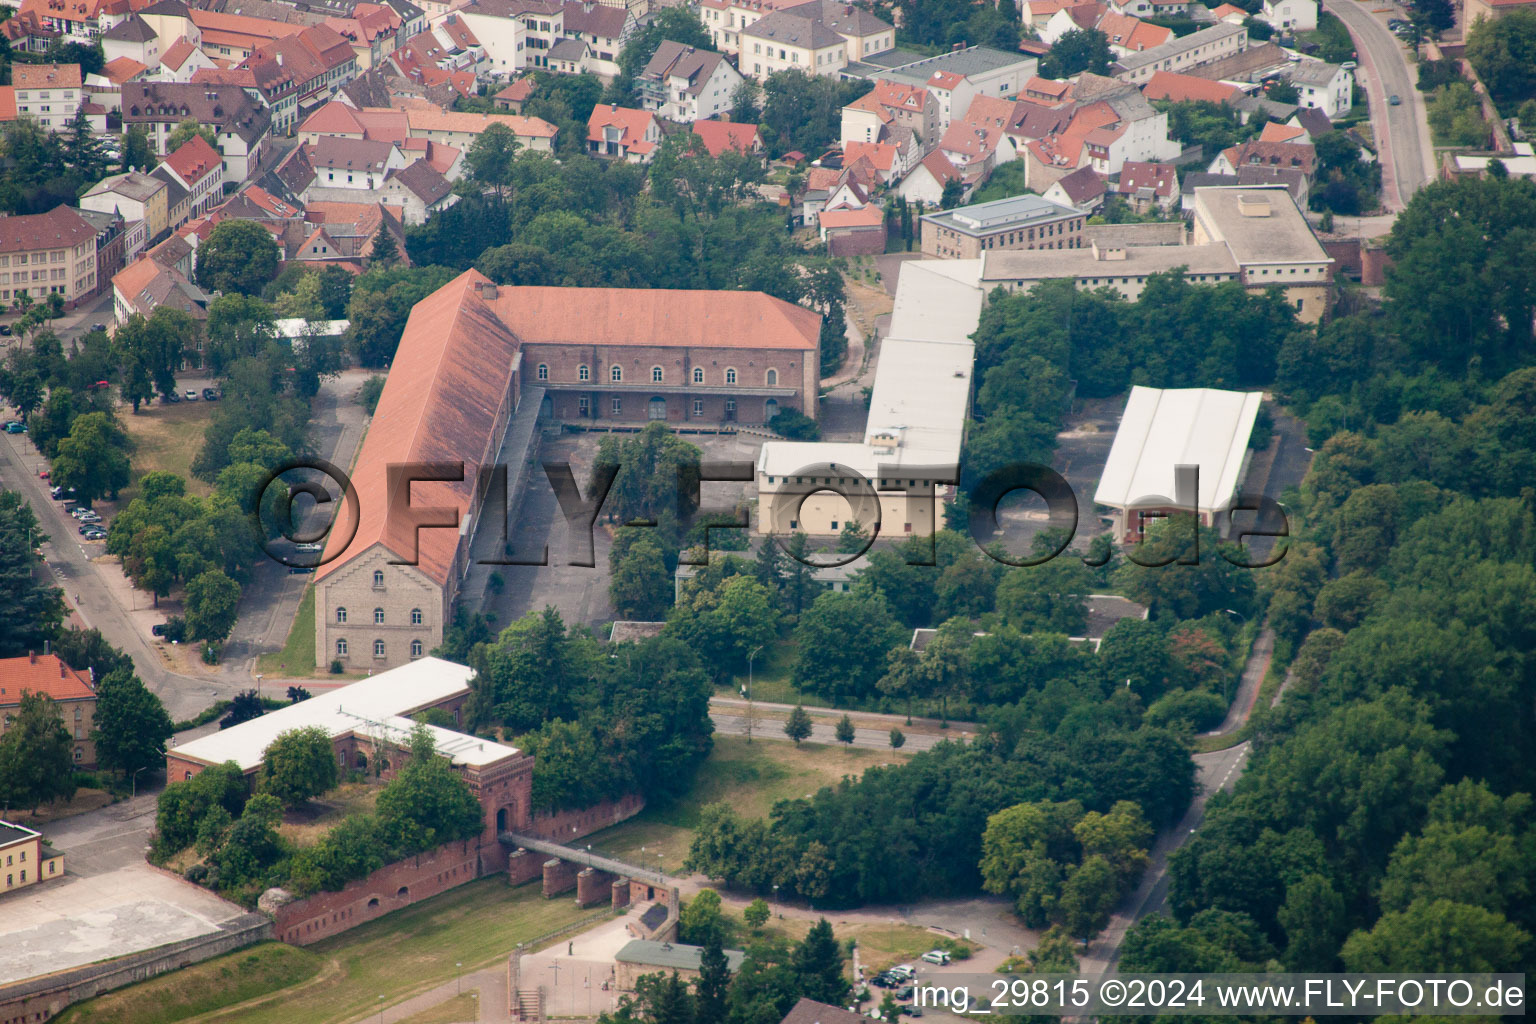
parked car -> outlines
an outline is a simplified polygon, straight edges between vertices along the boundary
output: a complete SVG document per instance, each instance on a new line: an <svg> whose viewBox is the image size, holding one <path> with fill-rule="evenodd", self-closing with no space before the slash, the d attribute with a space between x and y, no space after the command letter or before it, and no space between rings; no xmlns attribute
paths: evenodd
<svg viewBox="0 0 1536 1024"><path fill-rule="evenodd" d="M101 322L93 323L92 331L107 332L107 325Z"/></svg>
<svg viewBox="0 0 1536 1024"><path fill-rule="evenodd" d="M44 479L50 479L51 475L50 471L47 469L40 469L38 474L39 478Z"/></svg>
<svg viewBox="0 0 1536 1024"><path fill-rule="evenodd" d="M76 510L77 514L73 515L80 523L99 523L103 520L100 514L88 509Z"/></svg>
<svg viewBox="0 0 1536 1024"><path fill-rule="evenodd" d="M98 527L94 527L93 524L83 523L78 529L79 534L83 536L95 529L99 529Z"/></svg>
<svg viewBox="0 0 1536 1024"><path fill-rule="evenodd" d="M87 386L87 390L101 390L110 387L110 382L106 380L99 380Z"/></svg>
<svg viewBox="0 0 1536 1024"><path fill-rule="evenodd" d="M164 636L167 628L166 624L162 623L152 625L151 632L153 636Z"/></svg>
<svg viewBox="0 0 1536 1024"><path fill-rule="evenodd" d="M940 949L934 949L922 954L921 959L926 962L942 966L949 963L951 959L951 955L947 951Z"/></svg>
<svg viewBox="0 0 1536 1024"><path fill-rule="evenodd" d="M1396 106L1401 104L1401 100L1399 96L1394 94L1388 98L1389 105Z"/></svg>
<svg viewBox="0 0 1536 1024"><path fill-rule="evenodd" d="M210 387L202 389L202 398L207 401L216 401L220 398L218 391Z"/></svg>
<svg viewBox="0 0 1536 1024"><path fill-rule="evenodd" d="M871 984L881 988L889 988L893 987L898 983L888 973L881 973L872 979Z"/></svg>
<svg viewBox="0 0 1536 1024"><path fill-rule="evenodd" d="M4 426L5 433L17 434L26 433L27 429L26 425L19 421L13 420L5 423Z"/></svg>
<svg viewBox="0 0 1536 1024"><path fill-rule="evenodd" d="M914 991L914 985L908 984L902 987L895 992L895 998L899 1001L906 1001L912 998Z"/></svg>
<svg viewBox="0 0 1536 1024"><path fill-rule="evenodd" d="M197 389L189 388L185 390L184 395L185 400L189 402L194 402L199 400L199 393Z"/></svg>
<svg viewBox="0 0 1536 1024"><path fill-rule="evenodd" d="M162 403L171 404L176 404L182 401L181 396L174 391L162 396Z"/></svg>
<svg viewBox="0 0 1536 1024"><path fill-rule="evenodd" d="M67 490L61 486L55 486L51 491L51 495L54 500L62 500L66 501L74 499L77 493L72 489Z"/></svg>
<svg viewBox="0 0 1536 1024"><path fill-rule="evenodd" d="M88 529L82 534L87 541L104 541L108 536L107 531L103 530L99 527Z"/></svg>
<svg viewBox="0 0 1536 1024"><path fill-rule="evenodd" d="M916 1018L924 1015L923 1009L915 1004L900 1007L900 1012L906 1014L907 1016Z"/></svg>
<svg viewBox="0 0 1536 1024"><path fill-rule="evenodd" d="M0 336L10 336L12 333L12 327L8 324L0 324Z"/></svg>
<svg viewBox="0 0 1536 1024"><path fill-rule="evenodd" d="M312 574L316 571L314 567L294 566L289 568L288 574L293 575Z"/></svg>

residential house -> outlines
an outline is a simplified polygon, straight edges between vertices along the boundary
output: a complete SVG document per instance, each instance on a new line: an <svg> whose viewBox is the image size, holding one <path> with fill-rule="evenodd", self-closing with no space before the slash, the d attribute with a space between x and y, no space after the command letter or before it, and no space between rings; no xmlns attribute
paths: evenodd
<svg viewBox="0 0 1536 1024"><path fill-rule="evenodd" d="M844 165L851 165L866 159L875 172L879 183L887 185L903 176L911 165L918 160L920 153L913 137L908 132L905 145L893 143L851 143L844 147L843 158Z"/></svg>
<svg viewBox="0 0 1536 1024"><path fill-rule="evenodd" d="M622 159L632 163L648 163L662 139L660 126L653 112L600 103L588 118L588 152L594 155Z"/></svg>
<svg viewBox="0 0 1536 1024"><path fill-rule="evenodd" d="M136 13L132 13L102 34L100 40L104 61L109 62L122 58L129 58L148 67L155 67L159 62L162 49L158 35L153 27Z"/></svg>
<svg viewBox="0 0 1536 1024"><path fill-rule="evenodd" d="M44 214L0 216L0 303L6 305L23 292L39 303L48 295L59 294L69 308L96 292L97 229L75 210L61 205Z"/></svg>
<svg viewBox="0 0 1536 1024"><path fill-rule="evenodd" d="M44 846L41 834L32 829L5 821L0 821L0 859L4 859L4 886L0 893L16 890L45 881L51 881L63 877L65 855L49 846Z"/></svg>
<svg viewBox="0 0 1536 1024"><path fill-rule="evenodd" d="M1187 0L1108 0L1113 10L1119 13L1141 18L1152 17L1178 17L1186 14L1190 6Z"/></svg>
<svg viewBox="0 0 1536 1024"><path fill-rule="evenodd" d="M112 279L115 323L121 324L132 315L150 316L157 307L164 306L179 309L198 320L206 320L209 297L189 279L188 275L174 266L166 266L149 254L144 254Z"/></svg>
<svg viewBox="0 0 1536 1024"><path fill-rule="evenodd" d="M1149 100L1164 100L1172 102L1208 102L1235 106L1244 95L1242 90L1234 85L1197 76L1159 70L1154 72L1146 81L1142 88L1143 95Z"/></svg>
<svg viewBox="0 0 1536 1024"><path fill-rule="evenodd" d="M146 80L150 70L147 66L127 57L119 57L105 64L100 73L85 76L85 91L88 101L99 105L108 111L121 111L121 86L127 82Z"/></svg>
<svg viewBox="0 0 1536 1024"><path fill-rule="evenodd" d="M201 36L201 46L210 57L217 61L226 61L232 64L242 61L257 48L276 39L296 34L303 29L301 25L235 14L215 12L196 8L185 8L187 17L197 28Z"/></svg>
<svg viewBox="0 0 1536 1024"><path fill-rule="evenodd" d="M1316 149L1310 145L1291 142L1279 143L1265 142L1255 139L1221 151L1207 169L1214 174L1237 174L1240 167L1252 165L1257 166L1292 168L1300 171L1309 179L1314 176L1316 167Z"/></svg>
<svg viewBox="0 0 1536 1024"><path fill-rule="evenodd" d="M1072 82L1046 79L1035 76L1026 81L1022 98L1049 106L1055 106L1068 102L1072 95Z"/></svg>
<svg viewBox="0 0 1536 1024"><path fill-rule="evenodd" d="M13 16L0 23L0 36L5 39L12 52L27 53L46 53L52 44L61 39L61 34L45 25L41 16L36 9L17 11Z"/></svg>
<svg viewBox="0 0 1536 1024"><path fill-rule="evenodd" d="M196 47L203 46L202 29L192 20L191 9L181 0L156 0L147 6L140 6L134 13L153 29L158 39L163 61L165 54L177 40L186 39Z"/></svg>
<svg viewBox="0 0 1536 1024"><path fill-rule="evenodd" d="M1042 193L1042 198L1059 206L1073 208L1090 215L1101 209L1105 202L1107 191L1105 180L1090 167L1082 167L1060 178Z"/></svg>
<svg viewBox="0 0 1536 1024"><path fill-rule="evenodd" d="M1037 196L1023 195L924 215L921 219L921 251L930 257L956 259L976 259L984 252L996 249L1069 249L1081 247L1085 215L1079 210L1049 202Z"/></svg>
<svg viewBox="0 0 1536 1024"><path fill-rule="evenodd" d="M1298 107L1318 109L1332 121L1341 118L1352 109L1354 76L1351 70L1342 66L1318 61L1304 60L1291 65L1287 77L1298 93Z"/></svg>
<svg viewBox="0 0 1536 1024"><path fill-rule="evenodd" d="M468 97L476 94L476 77L484 61L484 51L477 47L462 49L450 38L451 45L445 45L444 38L435 30L418 34L390 53L383 67L398 73L403 78L424 91L429 98L444 105L451 105L459 97ZM452 23L460 25L455 15Z"/></svg>
<svg viewBox="0 0 1536 1024"><path fill-rule="evenodd" d="M1101 16L1109 11L1108 3L1101 3L1096 0L1082 0L1079 2L1064 6L1051 15L1037 31L1037 35L1041 42L1047 46L1052 46L1070 31L1092 31Z"/></svg>
<svg viewBox="0 0 1536 1024"><path fill-rule="evenodd" d="M76 64L37 64L13 63L10 69L17 115L31 118L42 127L50 131L60 131L73 119L85 102L85 95L80 66Z"/></svg>
<svg viewBox="0 0 1536 1024"><path fill-rule="evenodd" d="M930 146L942 133L939 127L941 117L938 99L924 86L877 79L871 91L843 108L840 140L843 145L853 142L879 142L886 126L899 126L912 130L921 145Z"/></svg>
<svg viewBox="0 0 1536 1024"><path fill-rule="evenodd" d="M734 91L744 78L720 53L698 49L668 40L663 41L636 81L643 109L654 111L667 120L688 123L728 115L732 108Z"/></svg>
<svg viewBox="0 0 1536 1024"><path fill-rule="evenodd" d="M755 155L762 155L765 149L760 130L758 125L712 120L701 120L691 126L693 133L699 137L708 153L715 158L728 151Z"/></svg>
<svg viewBox="0 0 1536 1024"><path fill-rule="evenodd" d="M400 34L403 22L399 14L386 5L374 3L357 3L349 17L327 17L323 24L334 31L352 47L359 73L368 70L394 51L401 39Z"/></svg>
<svg viewBox="0 0 1536 1024"><path fill-rule="evenodd" d="M847 62L847 46L842 36L821 21L810 3L799 7L774 11L757 20L740 33L741 49L739 60L742 70L761 82L776 72L793 69L814 75L837 76Z"/></svg>
<svg viewBox="0 0 1536 1024"><path fill-rule="evenodd" d="M132 171L106 177L86 191L79 199L80 208L120 214L126 220L143 222L145 244L156 244L170 229L169 189L165 180L142 172ZM136 250L129 244L127 256L132 257Z"/></svg>
<svg viewBox="0 0 1536 1024"><path fill-rule="evenodd" d="M404 228L398 207L380 202L349 203L317 202L309 205L304 212L303 219L306 238L312 235L312 226L323 226L327 243L338 253L340 258L360 267L365 266L372 254L374 242L381 227L394 236L402 259L408 259L405 254ZM293 258L300 258L296 251Z"/></svg>
<svg viewBox="0 0 1536 1024"><path fill-rule="evenodd" d="M253 172L259 163L271 124L270 112L253 100L239 86L186 83L126 83L123 88L122 116L125 127L139 126L145 129L156 152L164 153L167 139L181 121L190 118L214 133L224 160L226 180L243 181Z"/></svg>
<svg viewBox="0 0 1536 1024"><path fill-rule="evenodd" d="M35 18L45 30L58 34L64 43L74 42L93 47L104 30L99 16L106 0L23 0L19 5L19 15L26 17ZM17 6L13 1L6 6Z"/></svg>
<svg viewBox="0 0 1536 1024"><path fill-rule="evenodd" d="M213 60L199 47L183 36L179 38L162 53L160 60L160 72L157 79L164 82L192 82L199 71L215 68Z"/></svg>
<svg viewBox="0 0 1536 1024"><path fill-rule="evenodd" d="M1211 14L1214 20L1237 25L1245 24L1250 15L1245 9L1230 3L1224 3L1219 6L1211 9Z"/></svg>
<svg viewBox="0 0 1536 1024"><path fill-rule="evenodd" d="M523 77L516 80L494 95L493 102L496 109L516 113L521 113L525 103L534 90L535 84L531 77Z"/></svg>
<svg viewBox="0 0 1536 1024"><path fill-rule="evenodd" d="M635 12L628 7L589 0L566 0L563 7L563 29L566 39L586 45L586 57L583 67L606 81L619 75L618 55L635 27Z"/></svg>
<svg viewBox="0 0 1536 1024"><path fill-rule="evenodd" d="M263 42L253 47L241 63L246 67L275 62L297 85L297 119L335 97L340 87L353 79L358 73L357 55L349 43L333 29L324 25L304 27L299 33Z"/></svg>
<svg viewBox="0 0 1536 1024"><path fill-rule="evenodd" d="M1158 163L1138 161L1127 161L1122 167L1115 188L1116 193L1121 196L1135 213L1144 214L1155 208L1165 211L1170 210L1180 196L1179 185L1175 166L1170 163Z"/></svg>
<svg viewBox="0 0 1536 1024"><path fill-rule="evenodd" d="M768 13L802 4L806 0L699 0L698 13L711 37L711 44L714 49L732 55L739 54L741 49L740 33Z"/></svg>
<svg viewBox="0 0 1536 1024"><path fill-rule="evenodd" d="M1317 30L1319 7L1318 0L1263 0L1262 9L1258 16L1277 30L1291 34Z"/></svg>
<svg viewBox="0 0 1536 1024"><path fill-rule="evenodd" d="M163 162L149 172L151 177L156 178L165 183L166 191L167 222L170 230L174 231L182 226L191 217L191 194L181 183L177 176L166 168Z"/></svg>
<svg viewBox="0 0 1536 1024"><path fill-rule="evenodd" d="M1171 29L1146 22L1134 17L1109 10L1103 14L1095 28L1106 36L1111 50L1118 58L1141 52L1171 42L1175 37Z"/></svg>
<svg viewBox="0 0 1536 1024"><path fill-rule="evenodd" d="M1138 85L1145 84L1156 71L1181 71L1232 56L1247 49L1249 42L1246 27L1221 22L1155 47L1120 57L1113 66L1115 78Z"/></svg>
<svg viewBox="0 0 1536 1024"><path fill-rule="evenodd" d="M502 114L479 114L444 110L439 107L415 103L404 111L410 138L423 139L466 151L472 146L475 138L493 124L503 125L512 132L522 148L542 152L553 152L557 127L537 117Z"/></svg>
<svg viewBox="0 0 1536 1024"><path fill-rule="evenodd" d="M916 203L937 207L942 201L946 185L951 181L964 181L963 175L944 155L939 149L931 151L904 177L895 190L910 203Z"/></svg>
<svg viewBox="0 0 1536 1024"><path fill-rule="evenodd" d="M269 112L273 132L290 133L298 119L300 84L296 74L303 70L285 65L279 54L276 58L250 57L234 68L198 67L190 76L190 81L199 84L237 86Z"/></svg>
<svg viewBox="0 0 1536 1024"><path fill-rule="evenodd" d="M819 236L826 245L830 254L843 257L857 255L878 255L885 251L887 236L884 212L878 204L869 203L859 207L845 207L837 209L824 209L818 216Z"/></svg>
<svg viewBox="0 0 1536 1024"><path fill-rule="evenodd" d="M206 214L223 201L224 166L222 156L200 135L194 135L192 139L164 158L157 171L163 170L172 176L189 194L189 216L198 217Z"/></svg>
<svg viewBox="0 0 1536 1024"><path fill-rule="evenodd" d="M420 159L401 169L387 172L383 186L379 191L380 202L401 209L401 217L406 225L418 225L424 223L429 215L447 208L457 202L458 198L453 192L449 180L426 160Z"/></svg>
<svg viewBox="0 0 1536 1024"><path fill-rule="evenodd" d="M315 187L326 189L342 189L371 192L382 188L387 173L403 169L407 163L399 148L390 142L324 137L311 149L310 160L316 172Z"/></svg>
<svg viewBox="0 0 1536 1024"><path fill-rule="evenodd" d="M108 213L87 209L79 209L77 214L96 230L96 286L91 294L99 294L108 287L113 276L126 265L126 248L129 223L117 212Z"/></svg>

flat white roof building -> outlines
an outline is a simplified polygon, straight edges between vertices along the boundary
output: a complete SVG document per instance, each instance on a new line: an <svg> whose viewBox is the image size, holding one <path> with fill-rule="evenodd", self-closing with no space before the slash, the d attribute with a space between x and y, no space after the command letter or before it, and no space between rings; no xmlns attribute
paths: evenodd
<svg viewBox="0 0 1536 1024"><path fill-rule="evenodd" d="M798 498L819 480L847 485L861 475L873 488L885 479L887 486L915 487L919 481L956 482L966 422L970 409L975 344L969 339L976 329L985 297L979 284L981 260L910 261L902 265L889 334L881 343L865 436L861 442L768 442L762 446L757 465L760 533L838 534L849 518L867 519L836 494L823 491L808 497L797 510L782 500ZM941 500L928 495L889 490L879 496L881 531L886 537L930 534L939 518ZM799 472L820 466L820 475ZM838 476L841 467L851 472Z"/></svg>
<svg viewBox="0 0 1536 1024"><path fill-rule="evenodd" d="M1246 471L1249 441L1263 393L1199 389L1157 389L1138 386L1132 388L1095 495L1096 503L1115 509L1116 537L1132 542L1140 536L1141 524L1136 512L1190 509L1189 496L1176 494L1175 468L1179 466L1199 467L1199 487L1192 503L1205 525L1214 525L1216 514L1229 508Z"/></svg>
<svg viewBox="0 0 1536 1024"><path fill-rule="evenodd" d="M205 765L234 761L247 773L261 766L265 750L281 733L312 726L322 728L334 739L354 732L405 746L416 723L407 716L467 694L474 671L467 666L428 656L400 667L267 713L256 719L196 739L167 751L168 762L175 760ZM520 753L516 748L447 729L428 725L438 753L458 764L483 766ZM180 780L168 773L168 782Z"/></svg>

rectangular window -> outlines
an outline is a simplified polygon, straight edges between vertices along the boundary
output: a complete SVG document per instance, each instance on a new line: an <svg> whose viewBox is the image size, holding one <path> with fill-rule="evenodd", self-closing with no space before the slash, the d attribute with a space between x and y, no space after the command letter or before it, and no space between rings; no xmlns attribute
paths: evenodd
<svg viewBox="0 0 1536 1024"><path fill-rule="evenodd" d="M616 416L621 414L622 410L622 400L618 397L613 397L611 400L611 414Z"/></svg>

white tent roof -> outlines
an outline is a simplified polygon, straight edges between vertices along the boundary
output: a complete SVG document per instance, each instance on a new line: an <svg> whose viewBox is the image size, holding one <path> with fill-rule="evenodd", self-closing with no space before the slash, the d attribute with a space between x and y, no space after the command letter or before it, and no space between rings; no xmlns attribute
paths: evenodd
<svg viewBox="0 0 1536 1024"><path fill-rule="evenodd" d="M386 734L392 742L406 744L416 723L406 716L467 691L474 672L469 667L428 656L355 683L270 712L246 723L203 736L170 750L170 754L212 764L233 760L246 772L258 767L268 746L282 733L311 726L323 727L332 738L354 731L370 735ZM517 749L447 729L429 727L439 753L460 764L488 764L517 753Z"/></svg>
<svg viewBox="0 0 1536 1024"><path fill-rule="evenodd" d="M1174 501L1175 467L1183 464L1199 466L1199 511L1217 511L1226 508L1238 486L1248 443L1263 394L1205 389L1158 389L1133 386L1095 495L1096 503L1121 508Z"/></svg>

